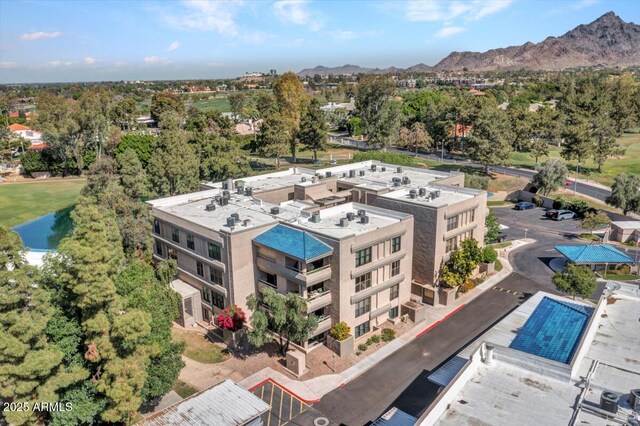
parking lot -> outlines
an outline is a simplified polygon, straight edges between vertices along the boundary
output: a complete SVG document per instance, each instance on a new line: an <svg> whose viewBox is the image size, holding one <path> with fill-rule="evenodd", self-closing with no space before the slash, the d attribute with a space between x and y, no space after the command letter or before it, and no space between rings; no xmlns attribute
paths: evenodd
<svg viewBox="0 0 640 426"><path fill-rule="evenodd" d="M271 410L264 414L262 418L265 426L283 426L289 423L295 417L308 410L309 406L285 389L270 381L267 381L252 389L252 393L260 398L271 406Z"/></svg>

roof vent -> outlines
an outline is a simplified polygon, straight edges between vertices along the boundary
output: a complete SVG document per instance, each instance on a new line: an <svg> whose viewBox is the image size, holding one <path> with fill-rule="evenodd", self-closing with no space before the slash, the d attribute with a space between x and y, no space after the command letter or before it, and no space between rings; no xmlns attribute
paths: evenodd
<svg viewBox="0 0 640 426"><path fill-rule="evenodd" d="M360 222L362 224L368 224L369 222L369 216L365 215L363 215L362 217L361 215Z"/></svg>
<svg viewBox="0 0 640 426"><path fill-rule="evenodd" d="M245 190L245 195L248 196L252 196L253 194L253 188L251 187L246 187Z"/></svg>
<svg viewBox="0 0 640 426"><path fill-rule="evenodd" d="M272 207L270 210L270 211L272 215L276 215L280 213L280 211L279 207Z"/></svg>
<svg viewBox="0 0 640 426"><path fill-rule="evenodd" d="M352 178L356 176L356 170L350 170L349 173L349 177Z"/></svg>
<svg viewBox="0 0 640 426"><path fill-rule="evenodd" d="M355 214L352 212L348 212L346 216L349 221L353 221L355 218Z"/></svg>
<svg viewBox="0 0 640 426"><path fill-rule="evenodd" d="M619 405L620 395L616 393L609 391L603 391L601 395L600 402L600 408L608 412L615 414L617 413Z"/></svg>
<svg viewBox="0 0 640 426"><path fill-rule="evenodd" d="M306 182L307 180L308 179L304 176L302 177L301 178L301 182Z"/></svg>
<svg viewBox="0 0 640 426"><path fill-rule="evenodd" d="M239 213L233 213L232 212L231 217L234 218L235 222L239 222L240 220L240 218Z"/></svg>
<svg viewBox="0 0 640 426"><path fill-rule="evenodd" d="M325 174L327 178L328 178L332 177L332 173L331 171L327 171Z"/></svg>
<svg viewBox="0 0 640 426"><path fill-rule="evenodd" d="M320 217L320 213L316 212L317 213L313 213L310 219L311 222L314 223L319 223L321 219Z"/></svg>
<svg viewBox="0 0 640 426"><path fill-rule="evenodd" d="M211 202L205 206L205 210L208 211L213 211L217 208L216 207L215 203Z"/></svg>
<svg viewBox="0 0 640 426"><path fill-rule="evenodd" d="M366 214L366 210L362 209L360 209L357 211L357 215L360 217L365 216Z"/></svg>
<svg viewBox="0 0 640 426"><path fill-rule="evenodd" d="M360 170L359 172L359 176L365 176L365 170Z"/></svg>
<svg viewBox="0 0 640 426"><path fill-rule="evenodd" d="M318 176L313 176L312 179L312 183L317 183L318 181Z"/></svg>
<svg viewBox="0 0 640 426"><path fill-rule="evenodd" d="M371 167L371 171L375 171L374 172L377 170L377 166L376 164L372 164Z"/></svg>
<svg viewBox="0 0 640 426"><path fill-rule="evenodd" d="M417 198L418 194L418 191L415 189L411 189L409 192L410 198L414 199Z"/></svg>
<svg viewBox="0 0 640 426"><path fill-rule="evenodd" d="M426 188L422 187L420 188L419 189L419 195L423 197L426 196Z"/></svg>
<svg viewBox="0 0 640 426"><path fill-rule="evenodd" d="M229 228L233 228L234 227L236 222L234 217L230 217L232 216L228 217L226 223Z"/></svg>
<svg viewBox="0 0 640 426"><path fill-rule="evenodd" d="M349 223L349 219L347 218L340 218L340 227L348 227Z"/></svg>
<svg viewBox="0 0 640 426"><path fill-rule="evenodd" d="M384 167L381 167L381 171L384 172L386 172L386 167L382 166Z"/></svg>
<svg viewBox="0 0 640 426"><path fill-rule="evenodd" d="M403 173L403 168L401 167L397 167L397 173Z"/></svg>

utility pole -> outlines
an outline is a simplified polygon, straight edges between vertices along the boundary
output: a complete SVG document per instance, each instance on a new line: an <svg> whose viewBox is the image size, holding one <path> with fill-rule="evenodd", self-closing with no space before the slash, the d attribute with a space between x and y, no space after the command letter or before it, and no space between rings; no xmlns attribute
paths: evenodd
<svg viewBox="0 0 640 426"><path fill-rule="evenodd" d="M576 177L574 183L574 196L577 192L577 188L578 178L580 167L580 162L578 161L576 169Z"/></svg>

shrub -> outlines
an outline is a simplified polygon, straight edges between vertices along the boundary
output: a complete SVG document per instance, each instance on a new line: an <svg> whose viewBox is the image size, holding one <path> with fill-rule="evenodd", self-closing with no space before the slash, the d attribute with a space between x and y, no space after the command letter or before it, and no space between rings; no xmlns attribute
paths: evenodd
<svg viewBox="0 0 640 426"><path fill-rule="evenodd" d="M489 246L485 246L482 251L482 256L484 264L485 263L492 263L496 261L498 257L498 255L496 251L493 247Z"/></svg>
<svg viewBox="0 0 640 426"><path fill-rule="evenodd" d="M631 269L630 265L624 264L620 265L618 265L612 272L617 275L627 275L631 273Z"/></svg>
<svg viewBox="0 0 640 426"><path fill-rule="evenodd" d="M370 346L375 343L373 341L370 337L368 340L367 338L366 345L368 346Z"/></svg>
<svg viewBox="0 0 640 426"><path fill-rule="evenodd" d="M362 352L366 351L368 347L366 344L359 344L358 347L358 349Z"/></svg>
<svg viewBox="0 0 640 426"><path fill-rule="evenodd" d="M43 156L41 151L33 150L27 150L22 154L20 158L21 164L24 168L27 173L44 171L48 170L49 166Z"/></svg>
<svg viewBox="0 0 640 426"><path fill-rule="evenodd" d="M401 153L385 151L372 151L360 152L355 154L351 162L358 162L370 160L376 160L385 163L406 166L415 166L416 164L415 158Z"/></svg>
<svg viewBox="0 0 640 426"><path fill-rule="evenodd" d="M583 217L589 210L590 212L590 208L585 201L579 200L575 200L573 201L567 202L564 207L568 210L575 212L578 217Z"/></svg>
<svg viewBox="0 0 640 426"><path fill-rule="evenodd" d="M337 322L330 330L330 336L339 341L342 341L348 338L350 334L350 327L344 322Z"/></svg>
<svg viewBox="0 0 640 426"><path fill-rule="evenodd" d="M470 279L466 279L464 283L460 286L459 291L461 293L465 293L471 290L475 287L476 284L474 280Z"/></svg>
<svg viewBox="0 0 640 426"><path fill-rule="evenodd" d="M557 209L556 210L564 208L566 204L566 200L561 197L557 197L553 202L553 206L552 204L553 209Z"/></svg>
<svg viewBox="0 0 640 426"><path fill-rule="evenodd" d="M478 189L487 190L490 182L490 178L485 176L481 176L469 174L465 174L465 187L470 188Z"/></svg>
<svg viewBox="0 0 640 426"><path fill-rule="evenodd" d="M232 303L217 316L217 322L219 327L232 331L236 331L242 329L246 321L246 316L242 309Z"/></svg>
<svg viewBox="0 0 640 426"><path fill-rule="evenodd" d="M396 334L395 330L388 328L386 328L382 330L382 339L384 342L388 342L394 339Z"/></svg>
<svg viewBox="0 0 640 426"><path fill-rule="evenodd" d="M374 343L379 343L380 341L380 336L378 335L374 335L368 340L370 340Z"/></svg>
<svg viewBox="0 0 640 426"><path fill-rule="evenodd" d="M544 203L544 201L541 196L535 195L532 197L532 201L536 206L541 207Z"/></svg>

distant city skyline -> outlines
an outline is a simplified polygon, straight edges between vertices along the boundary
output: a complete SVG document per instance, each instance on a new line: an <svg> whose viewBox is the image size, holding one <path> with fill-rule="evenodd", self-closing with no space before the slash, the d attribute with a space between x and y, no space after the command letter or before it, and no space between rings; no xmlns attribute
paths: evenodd
<svg viewBox="0 0 640 426"><path fill-rule="evenodd" d="M114 1L0 0L0 83L67 82L78 81L208 79L236 77L252 71L298 71L320 65L331 67L352 64L367 67L406 67L421 63L433 65L453 51L479 51L544 40L547 36L560 36L578 25L589 23L608 11L613 11L625 21L639 23L640 6L637 0L601 1L597 0L535 1L500 0L471 0L449 1L436 0L378 1L372 2L289 0L267 1L206 1L202 0L125 2Z"/></svg>

